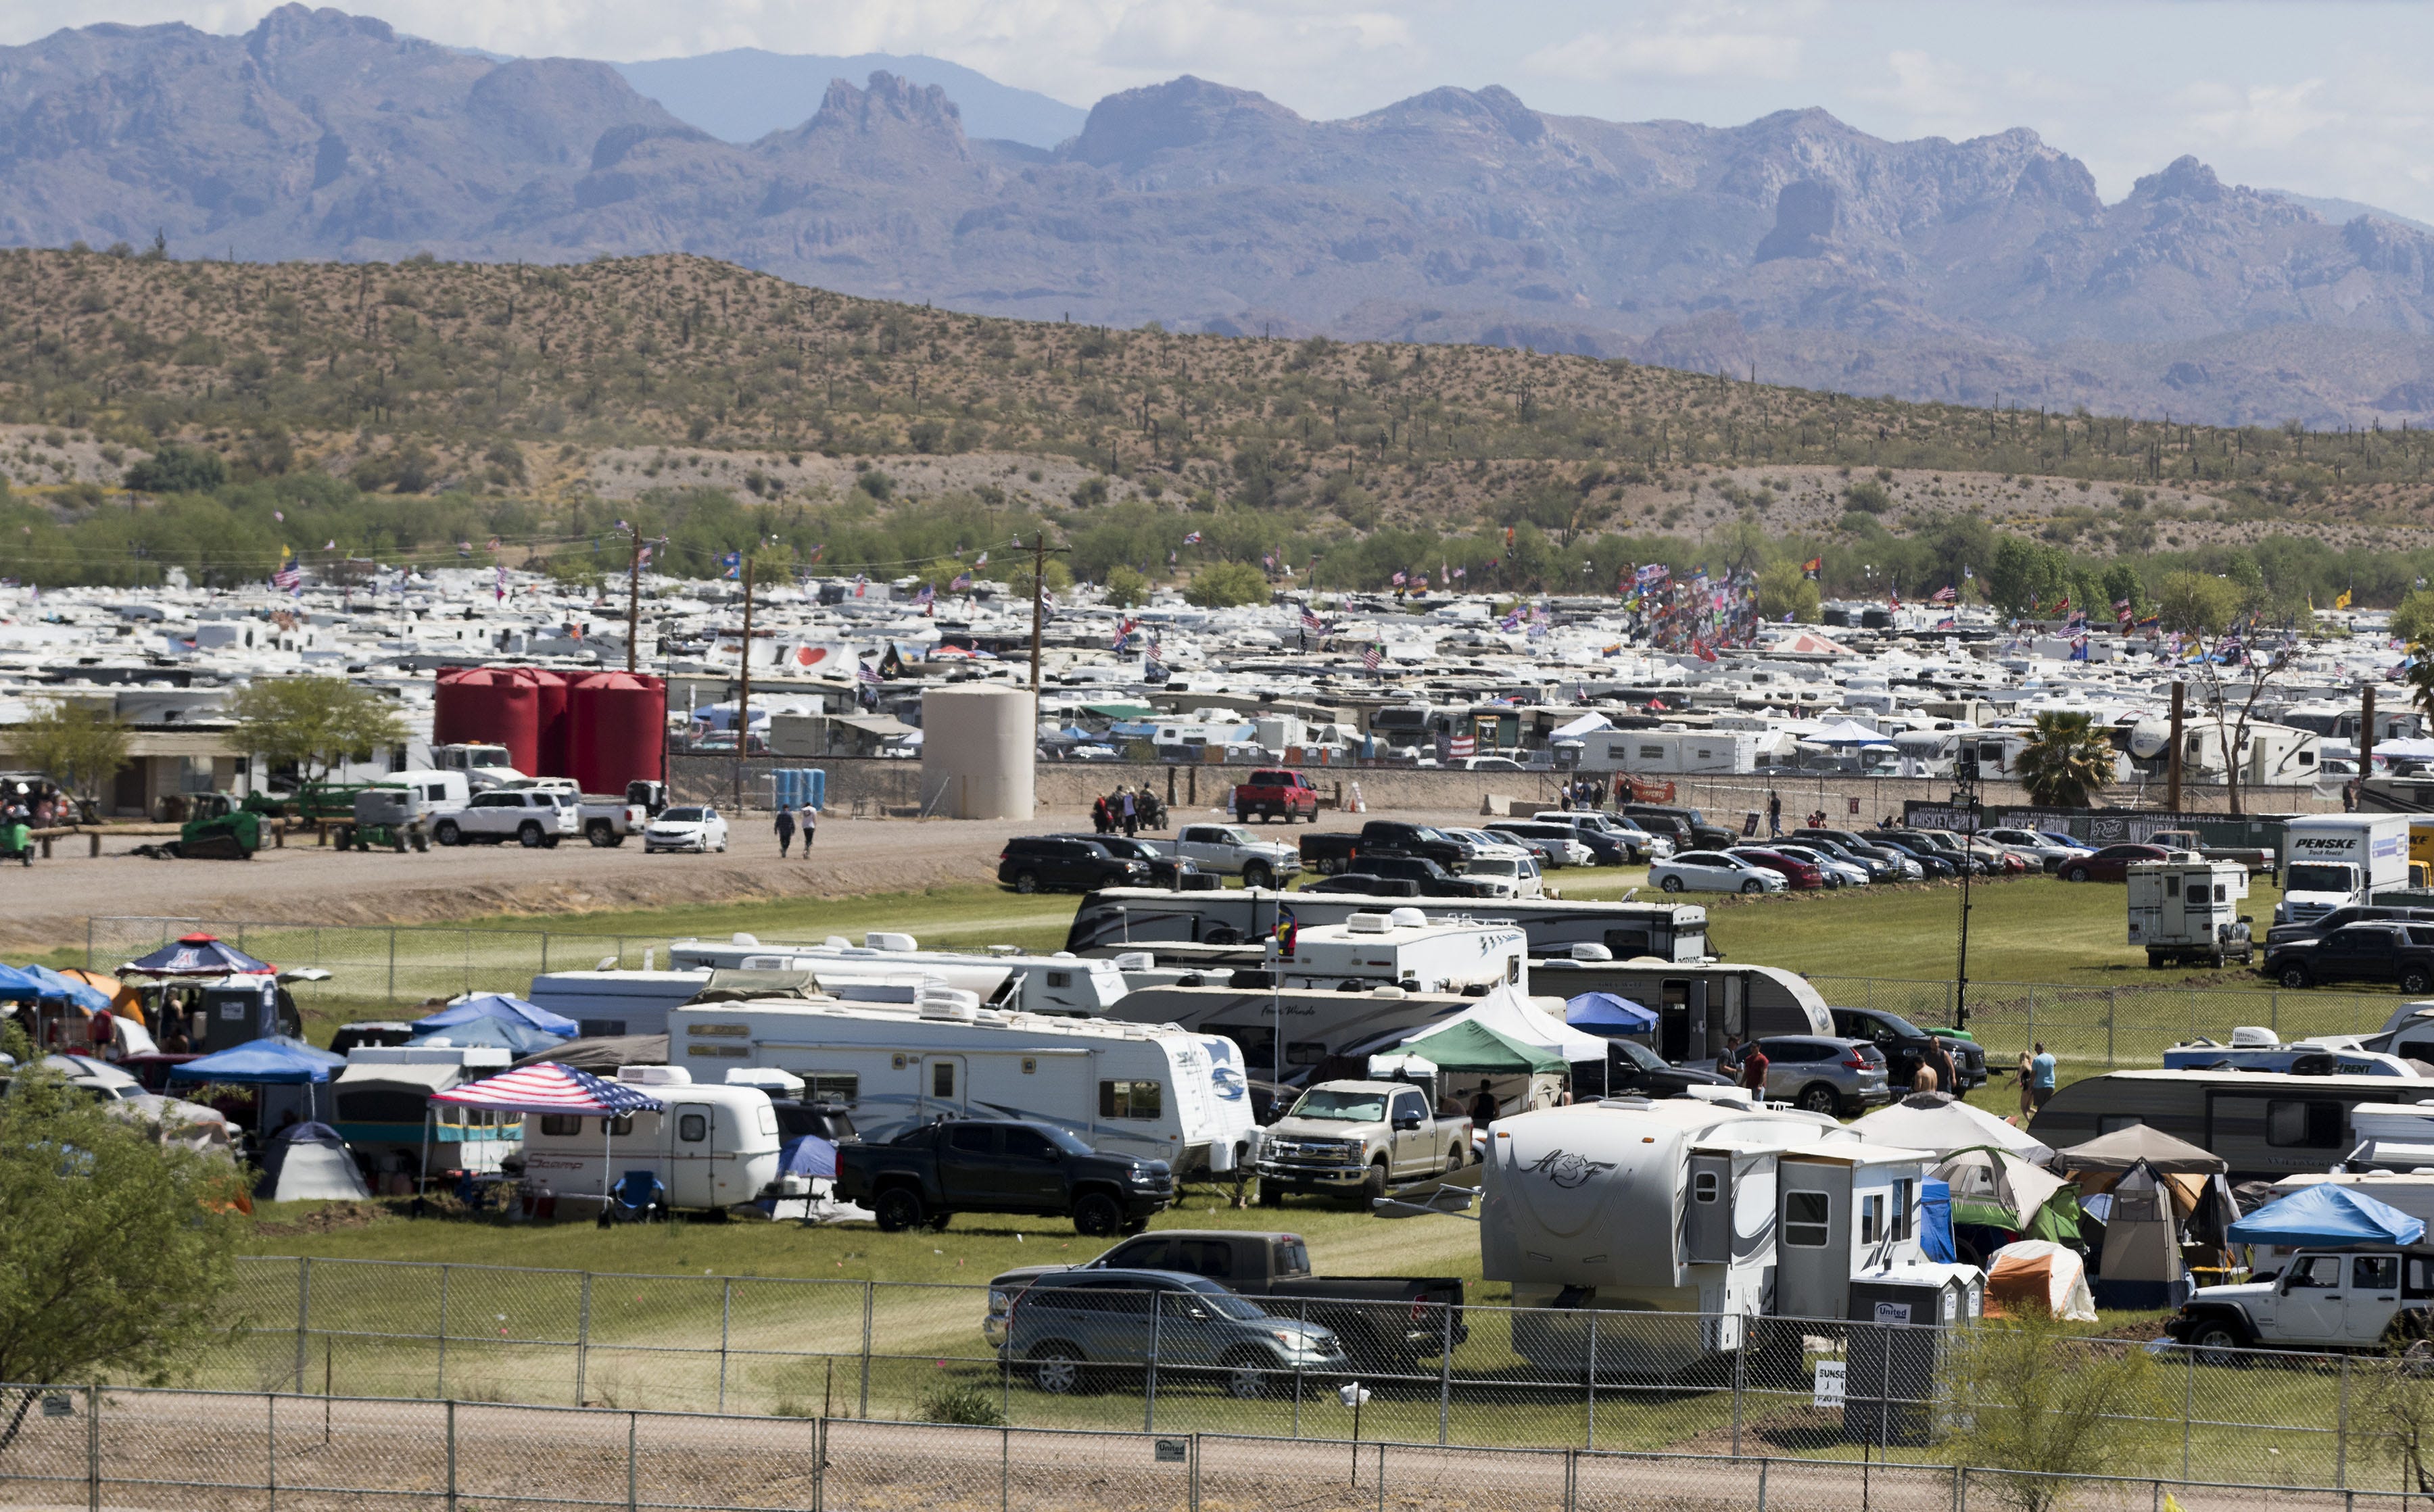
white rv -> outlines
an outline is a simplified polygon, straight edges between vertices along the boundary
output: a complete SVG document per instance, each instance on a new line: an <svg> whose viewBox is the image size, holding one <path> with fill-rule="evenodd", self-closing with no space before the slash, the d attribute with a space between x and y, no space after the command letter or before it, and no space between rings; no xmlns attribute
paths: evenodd
<svg viewBox="0 0 2434 1512"><path fill-rule="evenodd" d="M1320 925L1295 930L1292 954L1282 954L1280 939L1269 964L1284 987L1335 987L1350 980L1367 988L1385 981L1410 992L1439 994L1508 985L1526 994L1529 990L1527 936L1518 926L1432 920L1417 909L1397 909L1390 911L1355 911L1340 925Z"/></svg>
<svg viewBox="0 0 2434 1512"><path fill-rule="evenodd" d="M583 1037L659 1034L665 1032L667 1012L690 1000L710 982L709 969L673 971L611 969L544 974L533 978L527 999L540 1008L575 1021Z"/></svg>
<svg viewBox="0 0 2434 1512"><path fill-rule="evenodd" d="M2145 948L2151 969L2183 960L2203 960L2220 969L2228 958L2247 962L2255 951L2250 929L2237 909L2250 893L2247 866L2237 860L2207 860L2185 851L2165 860L2132 863L2127 870L2128 943Z"/></svg>
<svg viewBox="0 0 2434 1512"><path fill-rule="evenodd" d="M924 986L914 1004L850 1003L832 999L768 999L686 1006L669 1014L670 1060L705 1077L743 1066L776 1067L803 1078L810 1097L843 1102L867 1132L897 1121L951 1116L1009 1117L1059 1125L1098 1148L1169 1162L1178 1177L1199 1170L1231 1172L1250 1154L1255 1132L1240 1056L1221 1055L1205 1037L1172 1028L1021 1013L980 1007L969 993Z"/></svg>
<svg viewBox="0 0 2434 1512"><path fill-rule="evenodd" d="M1677 727L1648 730L1612 730L1594 732L1585 737L1578 765L1580 771L1604 773L1745 774L1755 772L1767 738L1750 731L1715 728L1693 730Z"/></svg>
<svg viewBox="0 0 2434 1512"><path fill-rule="evenodd" d="M688 968L813 971L823 983L876 974L891 977L914 976L973 994L986 1005L1032 1013L1103 1016L1127 990L1120 966L1114 961L1062 955L1043 957L1007 946L991 946L985 954L920 949L912 934L868 931L860 946L838 935L817 945L764 943L742 933L725 943L678 939L668 949L671 966Z"/></svg>
<svg viewBox="0 0 2434 1512"><path fill-rule="evenodd" d="M570 1203L594 1212L604 1193L630 1172L648 1171L660 1180L671 1209L720 1211L773 1192L780 1173L780 1143L777 1115L767 1093L755 1087L695 1083L684 1066L620 1067L616 1078L662 1102L661 1113L640 1112L611 1120L568 1114L524 1114L524 1186L555 1195L559 1216L570 1216Z"/></svg>
<svg viewBox="0 0 2434 1512"><path fill-rule="evenodd" d="M1239 889L1189 892L1145 889L1105 889L1085 896L1070 927L1066 948L1079 954L1110 955L1169 943L1221 945L1264 941L1274 932L1279 907L1291 909L1303 928L1344 922L1354 912L1375 910L1378 901L1357 895ZM1533 956L1568 955L1578 945L1595 945L1619 960L1649 956L1671 961L1698 961L1707 955L1706 909L1692 903L1418 898L1396 904L1397 909L1415 909L1432 919L1514 925L1524 930Z"/></svg>
<svg viewBox="0 0 2434 1512"><path fill-rule="evenodd" d="M1486 1142L1481 1240L1485 1279L1510 1283L1517 1307L1552 1309L1516 1331L1516 1348L1543 1368L1579 1369L1596 1319L1600 1361L1658 1374L1680 1368L1709 1353L1741 1348L1749 1317L1846 1317L1853 1275L1921 1259L1917 1200L1933 1154L1869 1146L1825 1117L1755 1105L1720 1093L1715 1097L1624 1098L1499 1119Z"/></svg>

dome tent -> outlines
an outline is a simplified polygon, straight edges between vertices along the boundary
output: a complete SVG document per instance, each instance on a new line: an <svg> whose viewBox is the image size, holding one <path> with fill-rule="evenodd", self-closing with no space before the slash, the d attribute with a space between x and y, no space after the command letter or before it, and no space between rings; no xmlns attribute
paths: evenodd
<svg viewBox="0 0 2434 1512"><path fill-rule="evenodd" d="M462 998L413 1024L416 1032L426 1033L465 1024L475 1019L492 1018L524 1026L565 1040L576 1036L579 1026L573 1020L552 1012L527 1001L505 994L489 993Z"/></svg>
<svg viewBox="0 0 2434 1512"><path fill-rule="evenodd" d="M263 1173L252 1195L258 1199L278 1201L367 1199L369 1195L354 1161L335 1130L319 1122L300 1122L283 1129L270 1139L263 1156Z"/></svg>

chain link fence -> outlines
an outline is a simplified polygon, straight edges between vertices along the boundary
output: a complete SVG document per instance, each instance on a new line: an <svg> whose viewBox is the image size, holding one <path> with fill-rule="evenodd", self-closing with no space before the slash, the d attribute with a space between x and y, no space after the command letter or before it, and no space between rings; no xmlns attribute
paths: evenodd
<svg viewBox="0 0 2434 1512"><path fill-rule="evenodd" d="M1247 1435L1294 1440L1397 1442L1917 1465L1938 1463L1951 1415L1969 1412L1951 1362L1967 1331L1658 1312L1393 1304L1128 1290L967 1286L813 1280L647 1276L405 1263L259 1258L243 1263L237 1312L247 1325L207 1362L197 1382L219 1389L906 1422L940 1421L1094 1432ZM2074 1342L2090 1362L2153 1351L2132 1436L2151 1453L2145 1469L2188 1482L2398 1487L2387 1411L2394 1365L2379 1356L2189 1350L2100 1337ZM1839 1397L1820 1396L1820 1369L1842 1380ZM1367 1393L1356 1412L1343 1394L1348 1382Z"/></svg>
<svg viewBox="0 0 2434 1512"><path fill-rule="evenodd" d="M0 1505L255 1512L351 1512L363 1506L568 1508L899 1512L907 1507L999 1512L1217 1512L1286 1506L1314 1512L1596 1511L1659 1506L1739 1512L1873 1509L1963 1512L1973 1504L2022 1507L2085 1500L2160 1512L2168 1498L2187 1512L2259 1507L2401 1512L2412 1491L2271 1480L2238 1485L2192 1482L2159 1469L2143 1477L1934 1465L1558 1448L1450 1446L1380 1437L1326 1443L1243 1434L928 1424L269 1393L0 1387L15 1424L0 1440Z"/></svg>

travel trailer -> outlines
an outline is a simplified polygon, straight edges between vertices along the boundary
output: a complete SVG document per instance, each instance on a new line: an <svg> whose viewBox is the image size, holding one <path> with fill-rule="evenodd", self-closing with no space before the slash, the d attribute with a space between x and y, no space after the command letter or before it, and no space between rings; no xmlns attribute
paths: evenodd
<svg viewBox="0 0 2434 1512"><path fill-rule="evenodd" d="M1365 1057L1479 1004L1480 998L1457 994L1414 993L1383 981L1363 992L1343 992L1334 987L1275 989L1265 986L1194 985L1147 986L1135 991L1118 1005L1114 1017L1143 1025L1172 1025L1233 1045L1251 1077L1296 1086L1333 1056ZM1283 1045L1277 1040L1279 1023L1283 1028Z"/></svg>
<svg viewBox="0 0 2434 1512"><path fill-rule="evenodd" d="M1595 1339L1600 1369L1670 1375L1710 1354L1743 1348L1753 1317L1846 1318L1853 1278L1862 1272L1924 1263L1918 1200L1934 1154L1868 1145L1826 1117L1754 1105L1721 1088L1713 1097L1621 1098L1501 1118L1488 1133L1483 1176L1482 1247L1484 1278L1510 1284L1516 1307L1547 1309L1515 1329L1516 1349L1541 1369L1578 1373Z"/></svg>
<svg viewBox="0 0 2434 1512"><path fill-rule="evenodd" d="M695 996L709 982L711 973L707 968L678 971L613 969L543 974L533 977L526 1000L549 1011L575 1021L582 1037L649 1035L666 1032L666 1013Z"/></svg>
<svg viewBox="0 0 2434 1512"><path fill-rule="evenodd" d="M873 931L858 946L837 935L817 945L763 943L746 933L723 943L687 939L674 942L668 951L672 967L761 970L811 970L824 985L869 974L896 979L911 975L975 994L984 1005L1032 1013L1094 1016L1105 1014L1127 989L1120 965L1110 960L1029 954L1011 946L992 946L983 953L922 950L911 934Z"/></svg>
<svg viewBox="0 0 2434 1512"><path fill-rule="evenodd" d="M1276 928L1278 908L1289 909L1302 928L1344 923L1353 912L1376 910L1379 901L1358 895L1242 890L1178 892L1146 888L1104 890L1087 894L1077 910L1064 948L1078 955L1103 956L1170 943L1227 945L1266 940ZM1396 908L1415 908L1431 919L1519 926L1533 958L1568 955L1579 945L1594 945L1618 960L1648 956L1668 961L1699 961L1707 956L1707 914L1703 906L1667 903L1415 898L1393 900Z"/></svg>
<svg viewBox="0 0 2434 1512"><path fill-rule="evenodd" d="M1283 953L1281 936L1265 963L1282 987L1334 988L1391 983L1415 994L1461 994L1506 984L1529 992L1527 939L1517 926L1431 920L1419 909L1399 908L1387 911L1355 911L1342 923L1294 928L1291 954Z"/></svg>
<svg viewBox="0 0 2434 1512"><path fill-rule="evenodd" d="M780 1141L777 1115L767 1093L754 1087L696 1083L683 1065L619 1067L616 1079L662 1102L661 1112L640 1112L609 1120L568 1114L525 1114L523 1184L554 1195L560 1218L595 1214L604 1193L630 1172L648 1171L660 1181L672 1210L716 1212L775 1193L780 1173Z"/></svg>
<svg viewBox="0 0 2434 1512"><path fill-rule="evenodd" d="M2211 1151L2228 1162L2230 1181L2265 1180L2326 1169L2358 1144L2353 1114L2361 1104L2416 1103L2426 1092L2425 1082L2387 1076L2194 1070L2116 1071L2062 1087L2028 1126L2032 1138L2058 1150L2135 1124L2154 1128Z"/></svg>
<svg viewBox="0 0 2434 1512"><path fill-rule="evenodd" d="M2401 1056L2360 1048L2360 1036L2332 1036L2283 1044L2271 1028L2256 1026L2235 1027L2228 1045L2203 1038L2168 1046L2163 1055L2164 1068L2257 1071L2316 1076L2333 1074L2423 1079L2420 1071ZM2426 1092L2434 1096L2434 1084Z"/></svg>
<svg viewBox="0 0 2434 1512"><path fill-rule="evenodd" d="M512 1056L505 1046L365 1045L352 1049L332 1087L333 1127L374 1176L419 1173L426 1161L431 1171L497 1172L506 1157L521 1149L523 1115L474 1109L429 1106L432 1094L505 1070Z"/></svg>
<svg viewBox="0 0 2434 1512"><path fill-rule="evenodd" d="M821 997L748 1000L682 1006L669 1013L670 1060L705 1077L742 1067L775 1067L802 1078L808 1097L844 1104L867 1134L893 1123L946 1116L1015 1118L1057 1124L1101 1150L1168 1161L1176 1174L1232 1171L1246 1161L1255 1131L1242 1062L1228 1047L1172 1027L1021 1013L983 1007L968 992L924 985L912 1004L852 1003Z"/></svg>
<svg viewBox="0 0 2434 1512"><path fill-rule="evenodd" d="M1716 963L1680 964L1554 959L1532 962L1532 992L1568 1001L1587 992L1608 992L1637 1003L1659 1015L1653 1049L1672 1064L1710 1062L1723 1054L1727 1036L1834 1035L1831 1008L1806 978L1782 968Z"/></svg>
<svg viewBox="0 0 2434 1512"><path fill-rule="evenodd" d="M1767 741L1763 735L1745 730L1662 728L1644 730L1603 730L1583 737L1578 768L1586 773L1746 774L1756 772Z"/></svg>

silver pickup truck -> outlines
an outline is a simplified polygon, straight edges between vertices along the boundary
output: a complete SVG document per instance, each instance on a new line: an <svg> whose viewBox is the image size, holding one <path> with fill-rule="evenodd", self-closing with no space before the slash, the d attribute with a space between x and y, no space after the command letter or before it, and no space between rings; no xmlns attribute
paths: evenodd
<svg viewBox="0 0 2434 1512"><path fill-rule="evenodd" d="M1278 1206L1288 1192L1378 1199L1395 1184L1444 1177L1460 1171L1472 1158L1472 1123L1468 1117L1438 1117L1422 1089L1402 1082L1328 1081L1306 1090L1283 1118L1264 1130L1256 1166L1261 1205Z"/></svg>
<svg viewBox="0 0 2434 1512"><path fill-rule="evenodd" d="M1266 888L1277 886L1303 870L1298 849L1291 844L1256 839L1249 831L1236 824L1185 824L1174 841L1145 838L1141 841L1164 853L1191 860L1200 872L1240 876L1246 887Z"/></svg>

